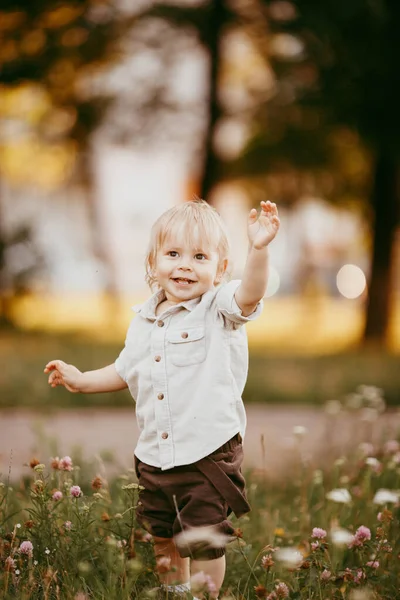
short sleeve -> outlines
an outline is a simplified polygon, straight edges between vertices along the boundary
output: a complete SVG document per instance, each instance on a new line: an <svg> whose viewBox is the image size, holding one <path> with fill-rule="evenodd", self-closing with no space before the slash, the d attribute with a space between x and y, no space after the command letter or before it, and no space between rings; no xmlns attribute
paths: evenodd
<svg viewBox="0 0 400 600"><path fill-rule="evenodd" d="M114 365L117 373L126 383L127 377L126 379L127 363L127 352L125 346L115 361Z"/></svg>
<svg viewBox="0 0 400 600"><path fill-rule="evenodd" d="M263 301L261 300L257 305L252 314L243 317L242 312L235 299L235 293L241 283L241 280L233 280L221 286L216 295L216 302L217 310L226 318L236 324L240 325L254 320L261 315L263 308Z"/></svg>

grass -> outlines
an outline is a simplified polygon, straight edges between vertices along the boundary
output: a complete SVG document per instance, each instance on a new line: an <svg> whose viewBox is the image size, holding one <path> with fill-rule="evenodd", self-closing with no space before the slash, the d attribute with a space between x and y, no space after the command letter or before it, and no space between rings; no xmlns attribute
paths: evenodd
<svg viewBox="0 0 400 600"><path fill-rule="evenodd" d="M350 393L361 383L384 388L386 401L393 406L399 403L400 375L398 356L378 350L348 351L338 354L325 354L318 356L299 354L285 354L263 349L258 345L251 350L249 376L244 395L245 402L274 403L298 403L319 405L330 399ZM112 407L132 406L132 400L128 391L111 394L99 394L95 396L68 393L63 389L50 389L43 371L44 366L50 359L60 358L75 365L82 370L96 369L113 362L120 352L123 343L105 343L77 336L24 333L13 332L3 336L0 342L0 358L2 366L0 374L0 408L24 408L47 409L61 407L105 406Z"/></svg>
<svg viewBox="0 0 400 600"><path fill-rule="evenodd" d="M400 567L398 556L400 551L399 502L400 476L400 444L391 439L379 449L363 444L350 457L333 460L324 473L303 462L301 452L293 457L296 476L271 484L262 471L247 474L249 500L252 512L238 520L234 518L235 536L227 548L227 571L220 600L253 600L257 598L305 600L395 600L400 597L399 587ZM29 472L12 489L4 476L0 486L0 597L9 600L16 598L27 600L122 600L159 598L158 564L154 560L151 537L136 525L135 514L139 491L133 471L122 473L111 482L98 475L100 465L75 464L75 460L53 461L49 458L46 465L32 463ZM207 582L197 582L198 594L207 597Z"/></svg>

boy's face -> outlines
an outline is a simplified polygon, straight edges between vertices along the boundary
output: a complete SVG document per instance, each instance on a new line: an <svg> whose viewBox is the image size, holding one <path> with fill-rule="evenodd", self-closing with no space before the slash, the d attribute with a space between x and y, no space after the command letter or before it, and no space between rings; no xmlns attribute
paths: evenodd
<svg viewBox="0 0 400 600"><path fill-rule="evenodd" d="M178 303L199 297L206 292L214 287L225 270L227 265L225 260L220 266L219 254L216 249L212 249L188 242L183 235L167 239L164 244L157 252L154 274L158 284L165 292L167 300L174 303Z"/></svg>

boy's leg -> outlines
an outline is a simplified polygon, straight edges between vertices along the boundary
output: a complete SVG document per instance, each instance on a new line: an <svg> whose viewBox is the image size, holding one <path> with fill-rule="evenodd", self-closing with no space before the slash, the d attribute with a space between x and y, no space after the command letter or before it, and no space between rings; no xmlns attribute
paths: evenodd
<svg viewBox="0 0 400 600"><path fill-rule="evenodd" d="M191 560L191 576L193 576L197 573L202 572L210 577L215 587L215 591L210 591L210 596L213 598L217 598L224 579L226 566L225 555L221 556L221 557L209 560Z"/></svg>
<svg viewBox="0 0 400 600"><path fill-rule="evenodd" d="M166 585L183 584L189 583L190 577L190 562L189 558L182 558L179 554L172 538L168 538L154 537L154 550L156 559L161 557L165 557L171 560L170 564L169 571L165 572L159 572L159 577L161 582Z"/></svg>

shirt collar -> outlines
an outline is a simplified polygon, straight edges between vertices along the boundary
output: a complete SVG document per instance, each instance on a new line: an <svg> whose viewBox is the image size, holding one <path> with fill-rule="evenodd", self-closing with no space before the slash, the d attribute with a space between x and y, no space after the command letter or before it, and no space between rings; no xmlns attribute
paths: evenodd
<svg viewBox="0 0 400 600"><path fill-rule="evenodd" d="M140 313L142 317L149 319L155 320L157 318L155 314L156 308L161 301L165 299L165 292L161 289L156 292L147 300L144 303L133 306L132 310L138 314ZM182 302L172 307L168 308L168 311L175 308L182 307L186 309L191 312L199 303L201 300L201 296L187 301Z"/></svg>

